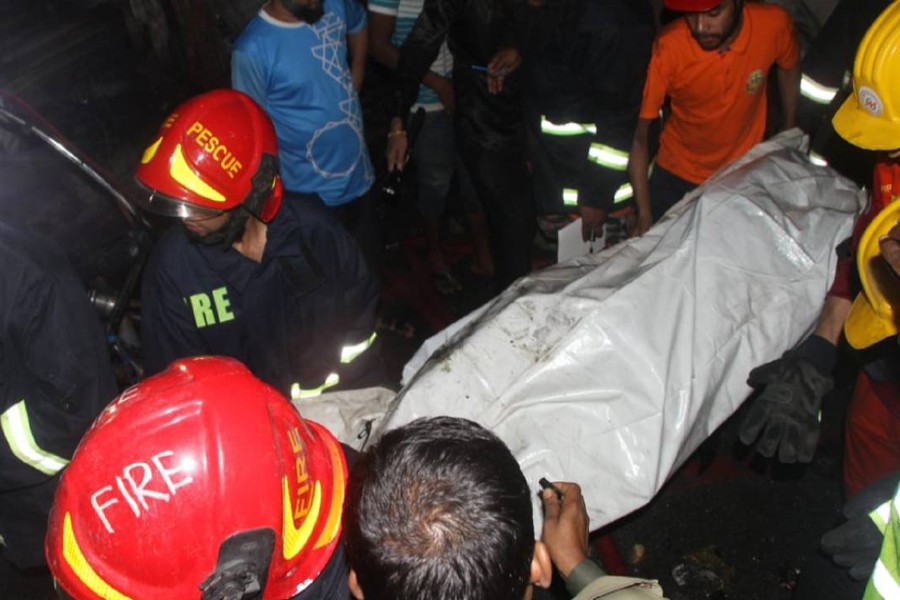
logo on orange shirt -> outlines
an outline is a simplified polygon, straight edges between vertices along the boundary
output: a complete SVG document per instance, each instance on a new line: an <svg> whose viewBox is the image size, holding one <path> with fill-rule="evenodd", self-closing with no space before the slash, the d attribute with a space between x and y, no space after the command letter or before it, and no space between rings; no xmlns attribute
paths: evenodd
<svg viewBox="0 0 900 600"><path fill-rule="evenodd" d="M760 68L750 73L745 90L746 94L750 95L758 93L762 87L765 80L763 72Z"/></svg>

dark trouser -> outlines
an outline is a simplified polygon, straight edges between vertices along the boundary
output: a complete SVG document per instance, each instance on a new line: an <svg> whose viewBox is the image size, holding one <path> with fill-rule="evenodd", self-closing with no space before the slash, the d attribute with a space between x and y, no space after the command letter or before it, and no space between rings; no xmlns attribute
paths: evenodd
<svg viewBox="0 0 900 600"><path fill-rule="evenodd" d="M497 282L502 289L531 270L531 251L535 224L533 190L530 174L523 154L518 151L501 151L485 149L473 144L468 144L460 147L460 153L485 212L491 237L491 246L494 256Z"/></svg>
<svg viewBox="0 0 900 600"><path fill-rule="evenodd" d="M867 581L856 581L850 578L847 569L839 567L829 558L817 552L808 557L802 571L792 600L858 600L862 597Z"/></svg>
<svg viewBox="0 0 900 600"><path fill-rule="evenodd" d="M382 247L376 203L375 185L365 193L353 201L337 206L329 207L338 219L359 245L373 273L377 276L382 258Z"/></svg>
<svg viewBox="0 0 900 600"><path fill-rule="evenodd" d="M649 190L653 222L657 221L686 194L694 190L698 185L677 176L656 164L653 168L653 172L649 180Z"/></svg>

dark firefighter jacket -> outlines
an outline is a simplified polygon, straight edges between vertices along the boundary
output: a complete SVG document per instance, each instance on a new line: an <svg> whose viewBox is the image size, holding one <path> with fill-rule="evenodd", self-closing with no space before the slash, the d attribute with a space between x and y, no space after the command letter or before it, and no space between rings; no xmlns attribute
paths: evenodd
<svg viewBox="0 0 900 600"><path fill-rule="evenodd" d="M413 29L401 47L397 70L400 99L397 113L404 118L416 99L420 82L437 56L445 38L454 60L452 79L456 96L456 129L463 147L473 144L491 150L509 151L519 148L521 143L521 113L518 97L518 71L506 78L503 91L495 96L487 92L487 80L483 69L499 49L515 46L511 8L511 0L425 0L423 9Z"/></svg>
<svg viewBox="0 0 900 600"><path fill-rule="evenodd" d="M654 34L654 17L652 9L646 0L551 0L541 8L524 5L517 8L516 16L523 59L524 88L530 101L554 123L596 123L598 135L604 134L610 144L627 150L630 146L639 111Z"/></svg>
<svg viewBox="0 0 900 600"><path fill-rule="evenodd" d="M293 398L315 394L353 374L354 358L359 366L373 338L379 287L358 247L329 211L314 197L286 194L278 216L268 225L267 240L261 263L256 263L231 248L213 247L191 242L179 224L163 235L148 263L142 282L142 343L147 374L158 372L176 358L209 354L231 356L245 363L255 375Z"/></svg>
<svg viewBox="0 0 900 600"><path fill-rule="evenodd" d="M0 446L0 535L5 539L8 554L19 566L34 566L42 561L43 540L52 494L32 494L34 489L49 483L69 461L80 439L95 417L117 392L103 331L97 314L90 304L85 289L63 255L45 240L39 240L5 224L0 224L0 400L0 425L3 429ZM16 498L29 498L20 502L33 505L39 496L42 506L22 507Z"/></svg>
<svg viewBox="0 0 900 600"><path fill-rule="evenodd" d="M654 34L654 15L648 0L548 0L541 5L519 4L516 10L517 35L522 56L523 90L529 139L529 151L539 179L544 168L558 186L579 188L579 203L608 209L616 193L627 181L626 164L639 112Z"/></svg>

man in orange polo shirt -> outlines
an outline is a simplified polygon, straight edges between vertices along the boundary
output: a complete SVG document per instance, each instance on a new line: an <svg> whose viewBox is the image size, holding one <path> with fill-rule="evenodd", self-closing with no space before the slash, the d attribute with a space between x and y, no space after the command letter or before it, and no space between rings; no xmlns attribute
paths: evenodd
<svg viewBox="0 0 900 600"><path fill-rule="evenodd" d="M763 139L766 122L766 92L769 69L776 64L784 128L793 128L799 95L800 70L798 41L790 16L780 6L769 4L745 4L744 0L663 0L667 9L684 12L683 16L665 27L656 38L646 81L638 125L635 132L628 168L639 213L635 233L642 234L686 193L704 181L718 169L737 158ZM651 122L658 117L667 97L671 100L671 112L663 127L652 177L648 178L649 164L648 133Z"/></svg>

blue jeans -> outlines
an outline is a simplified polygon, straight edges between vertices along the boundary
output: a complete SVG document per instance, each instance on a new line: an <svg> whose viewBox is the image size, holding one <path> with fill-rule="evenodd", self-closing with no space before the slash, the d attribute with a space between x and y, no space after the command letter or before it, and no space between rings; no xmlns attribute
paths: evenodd
<svg viewBox="0 0 900 600"><path fill-rule="evenodd" d="M480 212L481 208L472 184L457 152L454 135L453 120L443 109L426 113L425 121L416 140L413 156L416 166L416 177L418 189L418 208L422 215L436 218L442 216L445 210L447 195L449 191L454 172L457 171L459 199L466 214Z"/></svg>

